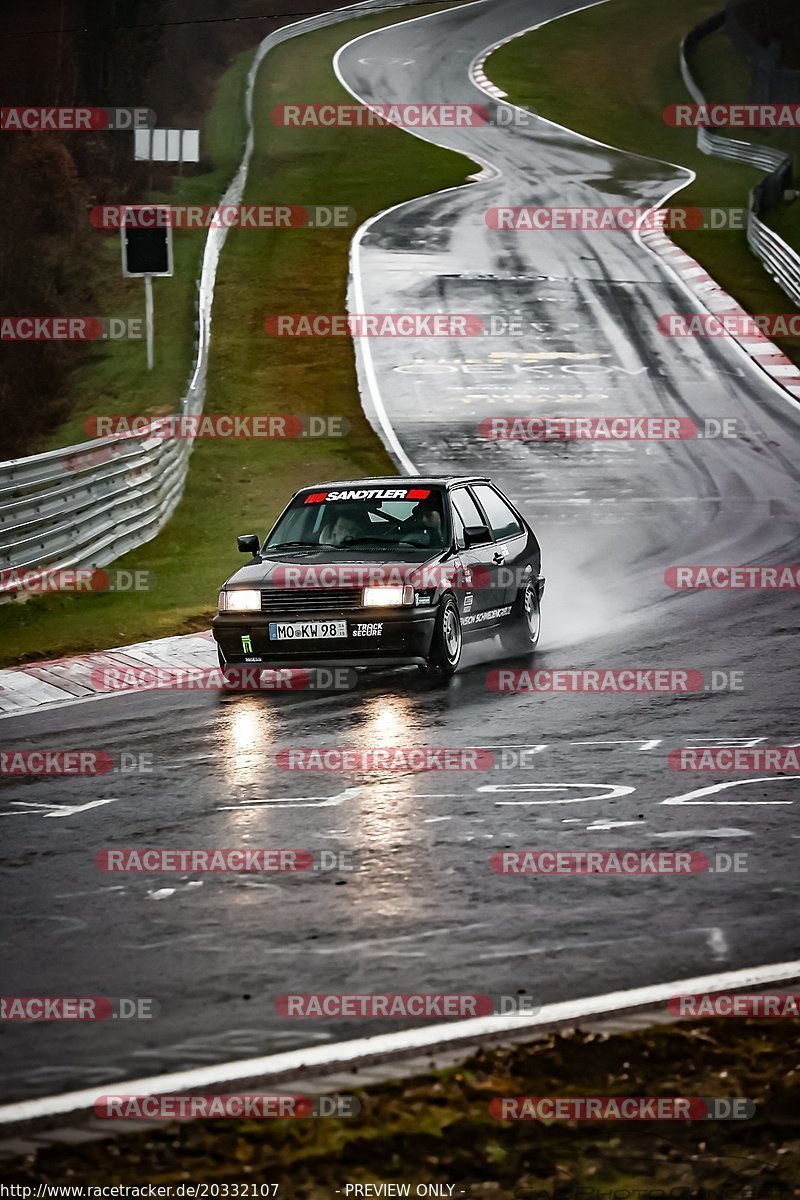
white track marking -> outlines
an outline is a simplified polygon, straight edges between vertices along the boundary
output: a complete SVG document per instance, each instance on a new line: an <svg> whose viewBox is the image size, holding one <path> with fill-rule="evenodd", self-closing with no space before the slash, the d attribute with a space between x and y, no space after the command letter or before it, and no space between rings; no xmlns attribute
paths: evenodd
<svg viewBox="0 0 800 1200"><path fill-rule="evenodd" d="M729 781L718 783L660 801L664 805L719 805L742 806L790 805L795 802L791 800L764 800L760 801L740 800L715 800L699 799L699 797L707 797L728 789L752 784L782 782L789 779L800 779L799 775L786 775L754 778Z"/></svg>
<svg viewBox="0 0 800 1200"><path fill-rule="evenodd" d="M41 803L26 801L9 801L13 805L23 806L28 811L20 812L8 812L0 813L0 817L6 817L30 815L37 815L49 818L64 818L117 801L115 797L88 802L82 805L75 806Z"/></svg>
<svg viewBox="0 0 800 1200"><path fill-rule="evenodd" d="M612 821L596 824L592 824L585 827L587 832L607 831L612 829L630 826L642 826L646 824L646 821L633 820L631 821Z"/></svg>
<svg viewBox="0 0 800 1200"><path fill-rule="evenodd" d="M663 832L655 832L648 835L654 838L668 838L689 837L698 838L702 837L713 838L732 838L753 837L752 833L743 829L733 828L719 828L717 829L700 829L678 830Z"/></svg>
<svg viewBox="0 0 800 1200"><path fill-rule="evenodd" d="M558 1023L565 1026L622 1012L664 1005L673 996L759 987L800 978L800 960L712 974L545 1005L535 1017L491 1016L418 1028L213 1065L22 1101L0 1107L0 1125L90 1110L104 1094L143 1096L198 1090L241 1081L355 1064L366 1058L387 1060L460 1043L479 1042L489 1036L513 1035Z"/></svg>
<svg viewBox="0 0 800 1200"><path fill-rule="evenodd" d="M359 787L351 787L330 797L318 796L291 798L287 797L268 798L245 802L241 804L220 807L215 811L240 811L251 808L257 808L275 804L281 805L285 807L310 807L321 808L341 805L345 800L360 793L363 789Z"/></svg>
<svg viewBox="0 0 800 1200"><path fill-rule="evenodd" d="M573 789L583 790L588 788L607 789L607 795L594 795L563 799L527 800L515 801L499 800L495 801L497 806L520 806L585 803L594 800L608 800L629 795L635 792L636 788L632 786L606 783L522 783L518 784L492 784L482 785L476 789L480 793L533 792L552 792Z"/></svg>

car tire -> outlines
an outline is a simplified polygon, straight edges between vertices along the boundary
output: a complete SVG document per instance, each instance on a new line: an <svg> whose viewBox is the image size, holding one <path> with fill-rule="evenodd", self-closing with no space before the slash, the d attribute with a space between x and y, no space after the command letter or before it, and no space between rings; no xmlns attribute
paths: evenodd
<svg viewBox="0 0 800 1200"><path fill-rule="evenodd" d="M533 653L539 640L541 628L540 603L533 580L529 581L518 593L511 613L500 630L500 638L504 649L510 653L525 654Z"/></svg>
<svg viewBox="0 0 800 1200"><path fill-rule="evenodd" d="M456 603L452 596L448 595L441 601L435 622L431 646L425 670L429 677L442 681L450 678L458 667L462 651L463 637L460 617Z"/></svg>

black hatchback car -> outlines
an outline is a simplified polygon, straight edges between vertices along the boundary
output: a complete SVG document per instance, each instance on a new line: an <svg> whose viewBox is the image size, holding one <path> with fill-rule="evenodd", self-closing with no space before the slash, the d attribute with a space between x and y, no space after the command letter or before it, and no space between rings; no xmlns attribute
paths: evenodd
<svg viewBox="0 0 800 1200"><path fill-rule="evenodd" d="M297 492L262 543L256 533L238 537L238 548L252 559L223 584L213 628L221 667L231 679L245 665L317 667L324 666L370 667L415 664L440 679L450 676L458 666L464 641L500 634L505 649L515 653L532 652L539 638L541 597L544 589L539 542L523 517L491 481L483 477L396 478L388 477L314 484Z"/></svg>

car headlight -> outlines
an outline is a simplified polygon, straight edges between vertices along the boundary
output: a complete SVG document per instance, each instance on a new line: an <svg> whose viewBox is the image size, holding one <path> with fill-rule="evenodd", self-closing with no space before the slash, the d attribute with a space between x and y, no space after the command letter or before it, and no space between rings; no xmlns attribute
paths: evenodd
<svg viewBox="0 0 800 1200"><path fill-rule="evenodd" d="M261 591L237 589L228 591L221 591L219 595L219 611L223 612L260 611L261 607Z"/></svg>
<svg viewBox="0 0 800 1200"><path fill-rule="evenodd" d="M391 607L413 604L413 588L409 586L379 586L365 588L363 595L363 607Z"/></svg>

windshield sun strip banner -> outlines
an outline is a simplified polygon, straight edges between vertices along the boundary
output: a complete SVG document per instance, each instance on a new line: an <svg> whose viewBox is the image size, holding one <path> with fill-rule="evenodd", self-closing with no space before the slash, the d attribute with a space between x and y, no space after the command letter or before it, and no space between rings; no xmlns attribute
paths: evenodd
<svg viewBox="0 0 800 1200"><path fill-rule="evenodd" d="M393 488L373 488L369 489L350 489L321 492L312 492L306 495L303 500L303 504L314 504L332 501L359 501L368 499L385 500L407 500L420 501L428 498L431 493L430 489L420 488L407 489Z"/></svg>

